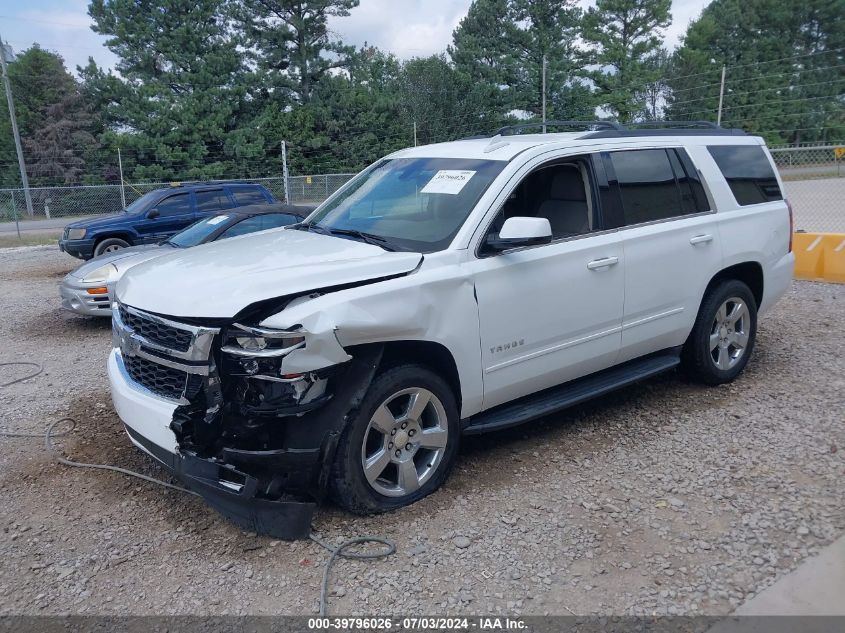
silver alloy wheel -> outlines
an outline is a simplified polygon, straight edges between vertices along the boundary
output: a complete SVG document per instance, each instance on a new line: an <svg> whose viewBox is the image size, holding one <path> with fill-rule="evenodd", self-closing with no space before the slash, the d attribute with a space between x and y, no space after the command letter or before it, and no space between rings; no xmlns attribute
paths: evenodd
<svg viewBox="0 0 845 633"><path fill-rule="evenodd" d="M717 311L711 330L709 341L710 358L719 370L728 370L735 366L743 356L748 345L751 322L749 310L744 300L737 297L731 297L726 300Z"/></svg>
<svg viewBox="0 0 845 633"><path fill-rule="evenodd" d="M364 435L361 453L363 472L371 487L380 494L391 497L401 497L414 493L431 478L442 461L448 440L448 421L444 406L435 394L423 388L415 387L399 391L386 399L373 413Z"/></svg>
<svg viewBox="0 0 845 633"><path fill-rule="evenodd" d="M120 250L125 247L116 244L112 244L103 249L103 253L110 253L118 251L116 250Z"/></svg>

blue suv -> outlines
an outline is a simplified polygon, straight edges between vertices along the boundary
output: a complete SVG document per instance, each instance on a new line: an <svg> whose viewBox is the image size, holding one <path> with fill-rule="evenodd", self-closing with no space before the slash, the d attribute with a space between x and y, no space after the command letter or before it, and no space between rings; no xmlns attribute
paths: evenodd
<svg viewBox="0 0 845 633"><path fill-rule="evenodd" d="M159 243L196 221L229 208L257 204L270 204L276 200L264 186L248 183L228 183L201 183L177 186L151 191L129 205L124 213L74 222L67 226L59 243L60 250L80 259L87 259L134 245Z"/></svg>

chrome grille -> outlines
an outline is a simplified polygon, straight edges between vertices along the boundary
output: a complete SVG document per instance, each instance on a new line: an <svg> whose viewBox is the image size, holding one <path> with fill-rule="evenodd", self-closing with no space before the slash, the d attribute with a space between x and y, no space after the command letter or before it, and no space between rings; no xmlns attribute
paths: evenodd
<svg viewBox="0 0 845 633"><path fill-rule="evenodd" d="M149 341L166 348L184 352L189 350L192 340L192 332L176 328L131 312L121 305L120 310L120 316L123 323L136 333L142 336Z"/></svg>
<svg viewBox="0 0 845 633"><path fill-rule="evenodd" d="M140 357L126 356L124 362L127 372L134 381L157 395L176 400L181 399L186 387L188 374L182 371L163 366Z"/></svg>
<svg viewBox="0 0 845 633"><path fill-rule="evenodd" d="M115 301L112 305L113 346L119 349L121 361L125 370L126 379L141 386L153 394L185 405L198 394L213 366L210 356L212 344L220 329L192 325L168 319Z"/></svg>

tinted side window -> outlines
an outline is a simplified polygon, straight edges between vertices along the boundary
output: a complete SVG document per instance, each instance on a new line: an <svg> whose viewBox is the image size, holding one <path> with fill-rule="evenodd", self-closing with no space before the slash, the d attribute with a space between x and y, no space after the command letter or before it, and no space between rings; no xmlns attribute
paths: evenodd
<svg viewBox="0 0 845 633"><path fill-rule="evenodd" d="M688 160L683 161L689 166L689 171L681 162L680 157L689 158L680 154L683 150L669 149L668 153L678 184L680 196L682 213L685 214L708 210L708 206L705 195L697 174L693 170L691 164Z"/></svg>
<svg viewBox="0 0 845 633"><path fill-rule="evenodd" d="M776 177L769 160L760 146L708 146L708 149L728 183L738 203L742 206L783 199Z"/></svg>
<svg viewBox="0 0 845 633"><path fill-rule="evenodd" d="M233 188L232 192L236 201L239 206L243 206L253 204L266 204L267 201L262 192L257 188Z"/></svg>
<svg viewBox="0 0 845 633"><path fill-rule="evenodd" d="M247 218L228 228L218 239L223 239L246 234L262 230L269 227L264 226L263 216L252 216L254 217Z"/></svg>
<svg viewBox="0 0 845 633"><path fill-rule="evenodd" d="M625 224L629 225L675 217L685 213L680 197L680 193L672 166L666 150L662 149L611 152L611 159L620 190L622 199Z"/></svg>
<svg viewBox="0 0 845 633"><path fill-rule="evenodd" d="M296 223L300 220L295 216L290 214L274 213L262 215L263 220L262 225L262 230L281 227Z"/></svg>
<svg viewBox="0 0 845 633"><path fill-rule="evenodd" d="M228 197L223 189L214 189L216 190L201 191L195 192L197 211L202 212L212 212L227 209L233 206Z"/></svg>
<svg viewBox="0 0 845 633"><path fill-rule="evenodd" d="M191 212L190 198L190 194L186 193L181 193L170 196L160 202L156 207L162 216L171 216L187 214Z"/></svg>

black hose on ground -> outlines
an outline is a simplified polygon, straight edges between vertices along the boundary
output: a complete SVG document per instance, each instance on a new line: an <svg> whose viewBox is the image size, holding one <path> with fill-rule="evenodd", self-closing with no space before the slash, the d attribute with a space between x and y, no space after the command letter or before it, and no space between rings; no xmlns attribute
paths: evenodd
<svg viewBox="0 0 845 633"><path fill-rule="evenodd" d="M385 538L373 536L362 536L346 540L336 547L330 545L312 533L308 538L331 553L324 567L319 602L319 616L326 616L328 612L328 589L331 569L338 558L362 560L382 558L392 555L397 551L395 543ZM45 449L54 456L59 463L66 466L112 471L139 479L194 496L201 497L198 493L134 471L114 466L79 462L65 458L53 445L53 438L67 436L76 429L77 421L69 416L51 422L43 433L35 433L0 430L0 436L15 438L43 438ZM44 370L40 364L32 362L9 362L0 364L0 366L21 365L37 367L37 371L29 375L4 383L0 383L0 389L39 375ZM371 552L347 551L350 547L364 543L378 543L384 545L386 549ZM68 423L68 428L58 433L54 429L63 423Z"/></svg>

